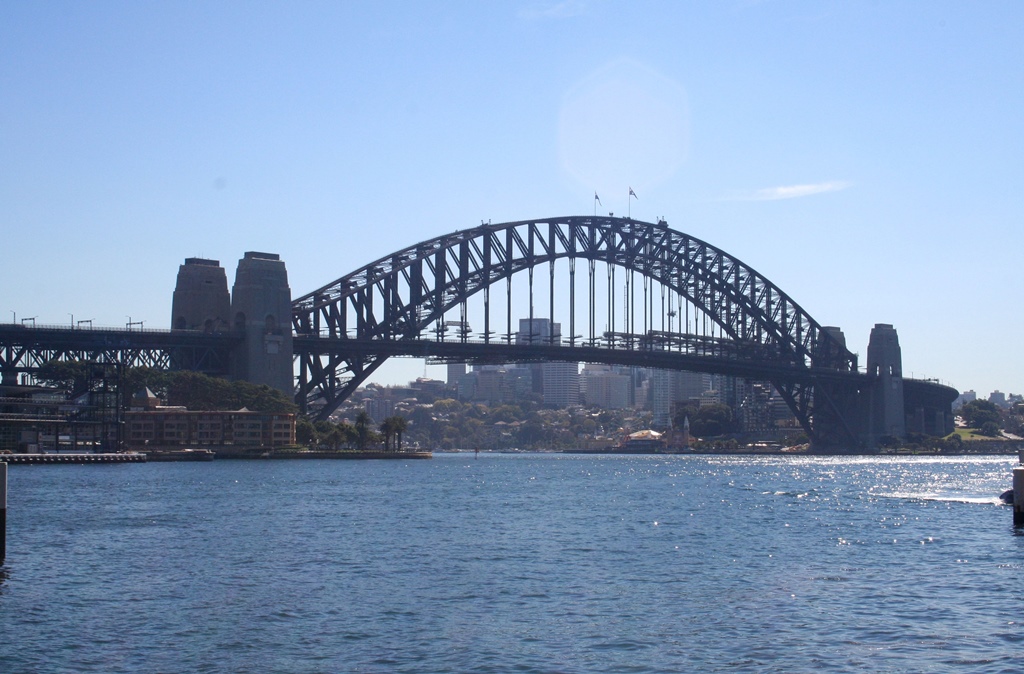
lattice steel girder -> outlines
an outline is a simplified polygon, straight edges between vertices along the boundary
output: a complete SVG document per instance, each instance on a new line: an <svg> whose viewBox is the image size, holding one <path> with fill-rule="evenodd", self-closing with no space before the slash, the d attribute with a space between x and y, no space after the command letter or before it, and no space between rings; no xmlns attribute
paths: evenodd
<svg viewBox="0 0 1024 674"><path fill-rule="evenodd" d="M494 363L559 361L600 363L684 371L697 371L771 381L816 445L854 447L857 440L855 433L823 389L855 391L867 385L873 378L861 373L802 367L798 364L764 358L764 353L747 351L725 340L714 340L694 335L692 352L686 353L652 349L619 349L606 347L456 342L425 340L375 340L331 339L297 336L294 343L297 355L315 374L300 392L300 404L307 405L314 402L321 405L320 418L326 418L371 373L389 356L433 357L461 362Z"/></svg>
<svg viewBox="0 0 1024 674"><path fill-rule="evenodd" d="M462 362L519 362L562 361L630 365L673 370L698 371L766 380L775 378L808 384L820 381L859 383L869 378L864 374L817 368L805 368L798 364L766 359L758 353L749 353L740 348L727 350L724 344L712 351L698 346L688 353L651 349L624 349L604 347L539 344L514 344L428 340L380 340L336 339L296 336L293 343L296 355L301 359L310 359L311 366L325 374L342 361L362 363L374 356L440 357ZM328 358L333 365L323 366L319 358Z"/></svg>
<svg viewBox="0 0 1024 674"><path fill-rule="evenodd" d="M148 367L167 370L190 369L215 374L226 374L228 370L228 355L232 347L240 341L242 337L232 334L210 334L187 331L133 331L109 329L34 328L10 325L0 327L0 372L10 376L22 372L34 372L52 361L81 361L116 364L126 367Z"/></svg>

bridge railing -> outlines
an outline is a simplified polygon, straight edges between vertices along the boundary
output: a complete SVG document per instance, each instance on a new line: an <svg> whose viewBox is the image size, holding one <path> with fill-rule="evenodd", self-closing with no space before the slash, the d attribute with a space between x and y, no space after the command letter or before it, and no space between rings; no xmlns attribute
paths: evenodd
<svg viewBox="0 0 1024 674"><path fill-rule="evenodd" d="M113 326L92 326L84 328L78 326L63 324L47 324L35 323L31 324L17 323L0 323L0 329L11 329L33 331L98 332L135 333L160 334L193 334L197 335L208 334L200 330L173 329L167 328L148 328ZM213 334L228 334L223 332Z"/></svg>
<svg viewBox="0 0 1024 674"><path fill-rule="evenodd" d="M314 340L306 346L316 352L315 341L323 340L324 348L331 351L346 343L357 348L368 348L374 344L398 346L404 344L411 346L418 344L451 347L481 347L488 346L506 350L510 348L553 347L566 350L565 357L571 360L571 352L576 349L582 351L596 349L610 351L655 354L675 354L740 361L760 361L796 364L795 354L784 354L778 345L740 341L695 334L666 333L658 331L643 333L605 332L594 338L556 336L542 337L524 341L504 334L492 336L488 339L467 335L444 336L419 334L413 339L386 340L360 339L351 336L333 337L325 330L318 336L299 333L295 336L299 341Z"/></svg>

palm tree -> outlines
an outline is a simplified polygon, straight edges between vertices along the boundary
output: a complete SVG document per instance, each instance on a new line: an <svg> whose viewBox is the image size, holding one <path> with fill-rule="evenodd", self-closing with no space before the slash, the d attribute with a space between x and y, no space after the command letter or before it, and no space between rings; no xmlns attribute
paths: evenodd
<svg viewBox="0 0 1024 674"><path fill-rule="evenodd" d="M394 417L388 417L381 423L379 428L381 433L384 435L384 439L385 451L390 450L390 441L394 431Z"/></svg>
<svg viewBox="0 0 1024 674"><path fill-rule="evenodd" d="M385 450L392 450L391 438L395 436L396 440L394 449L399 452L401 448L401 439L402 435L408 427L408 422L404 417L398 416L392 416L384 419L379 428L385 439Z"/></svg>
<svg viewBox="0 0 1024 674"><path fill-rule="evenodd" d="M393 429L397 436L396 443L396 447L397 451L401 451L402 437L403 433L408 429L408 422L404 417L398 416L391 417L394 421L394 425Z"/></svg>
<svg viewBox="0 0 1024 674"><path fill-rule="evenodd" d="M325 438L326 442L331 449L336 451L344 441L345 435L341 428L335 425L330 429Z"/></svg>
<svg viewBox="0 0 1024 674"><path fill-rule="evenodd" d="M366 411L362 410L357 415L354 423L358 448L364 450L372 432L370 426L372 420Z"/></svg>

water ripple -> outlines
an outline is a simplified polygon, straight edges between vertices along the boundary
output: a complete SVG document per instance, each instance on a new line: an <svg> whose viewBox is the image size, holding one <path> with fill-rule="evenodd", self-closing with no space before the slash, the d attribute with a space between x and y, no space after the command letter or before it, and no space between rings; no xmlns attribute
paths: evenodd
<svg viewBox="0 0 1024 674"><path fill-rule="evenodd" d="M1011 463L1003 458L725 457L590 457L575 455L490 456L476 460L439 454L432 462L217 462L208 465L156 464L83 471L72 465L10 471L7 562L0 570L0 634L19 636L0 643L0 671L160 672L412 672L943 671L1019 671L1024 668L1021 575L1024 541L1010 525L1011 512L994 501L1009 481Z"/></svg>

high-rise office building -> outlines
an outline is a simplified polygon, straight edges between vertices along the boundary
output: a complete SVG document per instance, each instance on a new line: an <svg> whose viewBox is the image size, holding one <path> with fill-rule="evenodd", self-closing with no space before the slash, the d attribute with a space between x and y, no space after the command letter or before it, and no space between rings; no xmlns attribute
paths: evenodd
<svg viewBox="0 0 1024 674"><path fill-rule="evenodd" d="M574 362L545 362L531 366L533 391L543 394L545 404L563 407L580 403L579 365ZM517 345L558 345L561 341L561 324L545 318L520 319L515 341Z"/></svg>
<svg viewBox="0 0 1024 674"><path fill-rule="evenodd" d="M449 386L457 386L462 376L466 374L467 370L467 365L464 363L451 363L447 363L447 372L446 381Z"/></svg>

